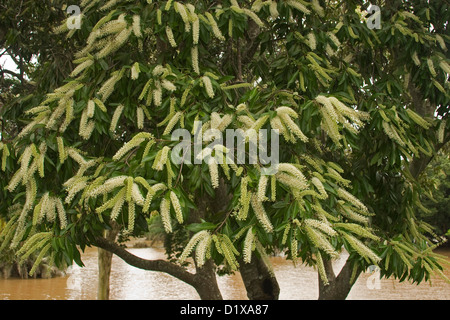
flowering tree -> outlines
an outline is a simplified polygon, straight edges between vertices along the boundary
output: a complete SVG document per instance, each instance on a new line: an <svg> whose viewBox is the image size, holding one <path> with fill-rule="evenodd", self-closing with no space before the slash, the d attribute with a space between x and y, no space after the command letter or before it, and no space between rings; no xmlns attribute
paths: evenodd
<svg viewBox="0 0 450 320"><path fill-rule="evenodd" d="M384 275L419 281L442 268L428 236L433 229L415 216L413 208L420 205L421 188L416 179L435 152L448 140L445 120L448 110L448 63L445 31L448 16L438 14L440 5L398 1L382 5L380 29L374 29L359 1L340 3L332 1L119 1L83 0L80 4L82 15L70 17L53 31L83 45L74 55L74 68L64 84L27 104L28 123L11 143L2 143L4 171L12 171L6 190L15 197L1 238L25 257L38 250L38 260L50 252L56 263L82 263L78 249L93 245L115 253L129 263L148 270L166 272L194 286L203 299L221 299L215 272L241 271L250 298L277 298L279 289L266 257L274 250L284 250L290 260L315 265L321 279L321 298L345 297L358 275L370 265L379 265ZM149 215L158 215L165 229L170 261L149 261L138 258L104 236L104 231L118 224L122 236L138 236L147 231ZM351 255L338 277L333 274L330 263L345 248ZM192 256L195 274L185 268ZM278 155L268 161L254 155Z"/></svg>

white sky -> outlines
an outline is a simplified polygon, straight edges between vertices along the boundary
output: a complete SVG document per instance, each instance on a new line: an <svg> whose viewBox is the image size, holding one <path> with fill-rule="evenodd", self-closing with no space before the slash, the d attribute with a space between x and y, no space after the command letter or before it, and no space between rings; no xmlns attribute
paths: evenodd
<svg viewBox="0 0 450 320"><path fill-rule="evenodd" d="M0 64L2 67L2 68L15 72L19 71L18 70L17 65L15 64L9 56L9 55L6 54L0 57Z"/></svg>

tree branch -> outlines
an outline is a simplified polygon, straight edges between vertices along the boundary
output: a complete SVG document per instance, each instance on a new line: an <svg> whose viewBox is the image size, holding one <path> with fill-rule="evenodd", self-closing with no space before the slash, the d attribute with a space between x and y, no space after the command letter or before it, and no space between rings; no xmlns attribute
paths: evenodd
<svg viewBox="0 0 450 320"><path fill-rule="evenodd" d="M236 59L237 69L237 80L242 82L242 61L241 50L241 46L240 39L238 39L237 42L236 47L237 45L237 55Z"/></svg>
<svg viewBox="0 0 450 320"><path fill-rule="evenodd" d="M1 73L3 78L4 74L9 74L19 79L19 80L21 79L21 75L12 71L5 69L0 69L0 73Z"/></svg>
<svg viewBox="0 0 450 320"><path fill-rule="evenodd" d="M431 104L424 100L422 93L410 82L408 86L408 89L414 111L423 117L433 117L434 109ZM416 180L422 172L423 172L435 156L429 156L421 155L421 157L414 157L409 166L409 171ZM442 143L439 143L433 146L435 154L450 140L450 135L447 135Z"/></svg>
<svg viewBox="0 0 450 320"><path fill-rule="evenodd" d="M324 265L327 276L329 281L329 285L324 285L319 278L319 300L345 300L351 289L354 284L358 278L361 272L359 267L354 277L352 279L353 268L353 264L351 261L347 260L340 272L338 276L336 277L332 268L332 263L330 259L324 259Z"/></svg>
<svg viewBox="0 0 450 320"><path fill-rule="evenodd" d="M191 273L187 271L182 267L165 260L149 260L138 257L134 255L116 243L101 237L96 238L95 246L99 247L112 253L116 255L129 264L137 268L151 271L164 272L175 277L176 278L189 284L194 286L196 284L195 281L196 275Z"/></svg>

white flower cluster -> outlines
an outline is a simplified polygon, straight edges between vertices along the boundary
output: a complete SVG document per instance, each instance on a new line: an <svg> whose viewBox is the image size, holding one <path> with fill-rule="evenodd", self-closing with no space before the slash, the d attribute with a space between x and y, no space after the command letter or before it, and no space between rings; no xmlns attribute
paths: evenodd
<svg viewBox="0 0 450 320"><path fill-rule="evenodd" d="M248 183L251 179L247 176L241 178L240 191L240 199L239 204L240 206L236 213L237 219L240 220L246 220L248 215L248 211L250 206L250 202L252 197L252 193L248 189Z"/></svg>
<svg viewBox="0 0 450 320"><path fill-rule="evenodd" d="M254 194L251 197L251 205L257 219L260 223L266 232L269 233L273 232L273 226L267 214L263 204L258 198L258 195Z"/></svg>
<svg viewBox="0 0 450 320"><path fill-rule="evenodd" d="M6 169L7 160L10 155L10 153L8 145L7 145L2 142L0 142L0 151L2 151L2 157L1 170L4 172Z"/></svg>
<svg viewBox="0 0 450 320"><path fill-rule="evenodd" d="M380 238L373 234L369 229L358 224L345 222L347 223L335 223L333 226L338 229L343 229L351 232L356 235L360 237L372 239L376 241L380 241Z"/></svg>
<svg viewBox="0 0 450 320"><path fill-rule="evenodd" d="M140 71L140 67L139 62L135 62L132 67L131 70L131 76L132 80L135 80L139 78Z"/></svg>
<svg viewBox="0 0 450 320"><path fill-rule="evenodd" d="M438 128L437 135L436 133L437 137L439 143L443 143L445 134L446 124L446 119L442 119L440 124ZM2 163L2 167L3 169L3 165ZM4 156L3 160L5 158Z"/></svg>
<svg viewBox="0 0 450 320"><path fill-rule="evenodd" d="M136 109L136 117L137 125L138 129L142 130L144 127L145 114L144 107L141 107L141 106Z"/></svg>
<svg viewBox="0 0 450 320"><path fill-rule="evenodd" d="M406 113L407 113L411 120L420 126L427 130L430 128L431 124L420 116L420 115L415 112L411 109L407 108L409 109L406 109Z"/></svg>
<svg viewBox="0 0 450 320"><path fill-rule="evenodd" d="M320 278L322 281L324 285L328 285L329 283L324 264L320 251L317 251L315 255L316 257L316 264Z"/></svg>
<svg viewBox="0 0 450 320"><path fill-rule="evenodd" d="M113 157L113 160L116 161L120 160L126 154L131 150L137 147L146 141L150 142L154 141L154 136L151 134L147 132L141 132L134 136L132 139L119 149Z"/></svg>
<svg viewBox="0 0 450 320"><path fill-rule="evenodd" d="M341 233L342 235L345 239L355 251L357 251L361 256L370 260L375 264L377 264L380 262L381 258L378 256L369 248L363 243L355 237L347 233Z"/></svg>
<svg viewBox="0 0 450 320"><path fill-rule="evenodd" d="M246 234L245 241L244 239L243 254L243 259L245 263L251 263L252 253L255 249L256 248L255 243L256 238L252 228L249 228Z"/></svg>
<svg viewBox="0 0 450 320"><path fill-rule="evenodd" d="M286 1L286 3L293 8L294 8L302 12L307 15L311 13L311 11L303 4L299 1L295 0L290 0Z"/></svg>
<svg viewBox="0 0 450 320"><path fill-rule="evenodd" d="M336 250L324 234L320 230L305 223L306 224L302 224L302 229L305 231L308 238L314 246L318 249L322 250L331 256L331 257L336 258L340 255L338 253Z"/></svg>
<svg viewBox="0 0 450 320"><path fill-rule="evenodd" d="M107 43L109 43L95 55L97 59L101 59L115 52L123 46L129 38L132 33L133 29L132 27L126 27L116 35L112 40L110 36Z"/></svg>
<svg viewBox="0 0 450 320"><path fill-rule="evenodd" d="M44 140L40 145L38 149L34 143L26 147L25 149L19 158L20 167L13 176L10 181L7 187L9 192L13 192L19 184L26 186L30 181L34 181L34 176L37 171L40 177L44 177L44 163L47 150L47 146ZM10 152L4 150L8 147L4 145L2 148L4 153L3 158L6 159L5 155ZM27 194L28 196L28 189Z"/></svg>
<svg viewBox="0 0 450 320"><path fill-rule="evenodd" d="M159 150L154 160L153 166L152 167L154 170L161 171L164 169L164 166L168 160L168 157L170 149L168 146L164 146L160 151Z"/></svg>
<svg viewBox="0 0 450 320"><path fill-rule="evenodd" d="M339 146L341 146L340 140L343 138L340 132L339 125L341 125L345 128L355 133L364 125L364 121L368 120L368 114L363 112L359 112L354 109L348 107L343 103L334 97L327 97L320 95L315 98L315 101L321 106L319 110L322 116L322 127L332 140Z"/></svg>
<svg viewBox="0 0 450 320"><path fill-rule="evenodd" d="M107 100L114 90L115 86L121 79L123 75L123 71L118 72L118 71L112 73L111 77L105 82L99 90L98 93L102 98L102 102L104 102Z"/></svg>
<svg viewBox="0 0 450 320"><path fill-rule="evenodd" d="M231 123L234 117L230 114L226 114L221 117L219 113L215 112L214 111L211 115L211 129L215 129L221 131L219 132L223 132Z"/></svg>
<svg viewBox="0 0 450 320"><path fill-rule="evenodd" d="M182 263L186 260L197 246L196 258L196 262L201 268L204 264L206 259L205 258L207 252L207 248L211 242L212 238L210 232L206 230L203 230L196 233L190 240L184 249L180 257L180 262Z"/></svg>
<svg viewBox="0 0 450 320"><path fill-rule="evenodd" d="M321 220L311 219L306 219L305 218L304 223L310 227L314 228L330 236L336 236L337 234L337 232L332 228L330 224Z"/></svg>
<svg viewBox="0 0 450 320"><path fill-rule="evenodd" d="M16 254L20 257L20 265L33 253L40 250L39 254L36 258L31 269L30 268L29 275L31 276L34 274L37 268L40 264L42 260L52 245L51 240L53 236L53 232L39 232L31 236L27 239L22 247L18 250ZM13 243L15 245L17 244Z"/></svg>
<svg viewBox="0 0 450 320"><path fill-rule="evenodd" d="M56 100L59 100L58 105L51 113L50 117L47 117L47 111L42 111L36 116L35 121L42 116L42 120L46 119L46 129L53 129L57 124L60 120L64 114L66 114L64 122L61 125L59 129L60 132L64 132L74 118L73 117L73 106L74 102L73 98L74 92L83 86L77 81L73 81L67 84L66 85L55 90L54 94L47 94L48 98L41 105L45 105ZM20 133L24 135L24 131L26 132L33 128L28 126Z"/></svg>
<svg viewBox="0 0 450 320"><path fill-rule="evenodd" d="M438 42L442 50L447 51L447 49L445 41L441 35L437 34L435 34L436 41Z"/></svg>
<svg viewBox="0 0 450 320"><path fill-rule="evenodd" d="M276 109L277 115L270 120L271 126L274 130L278 130L284 137L288 141L295 143L297 140L297 138L306 143L309 139L304 134L298 126L292 119L296 119L300 116L293 109L289 107L280 107Z"/></svg>
<svg viewBox="0 0 450 320"><path fill-rule="evenodd" d="M239 265L236 259L236 257L240 253L237 251L229 237L223 234L219 234L217 235L215 234L211 236L214 242L215 246L215 247L219 254L223 255L226 261L229 265L231 269L235 271L238 270Z"/></svg>
<svg viewBox="0 0 450 320"><path fill-rule="evenodd" d="M113 116L110 125L109 131L113 133L116 131L118 123L125 107L123 106L125 105L122 104L118 105L113 114Z"/></svg>
<svg viewBox="0 0 450 320"><path fill-rule="evenodd" d="M414 62L416 66L420 66L421 64L421 62L416 51L414 51L412 55L413 62Z"/></svg>
<svg viewBox="0 0 450 320"><path fill-rule="evenodd" d="M219 176L218 163L214 157L210 157L210 158L208 161L208 166L211 179L211 184L214 189L220 188L219 187Z"/></svg>
<svg viewBox="0 0 450 320"><path fill-rule="evenodd" d="M450 74L450 66L443 58L439 63L439 65L443 71L447 74Z"/></svg>
<svg viewBox="0 0 450 320"><path fill-rule="evenodd" d="M251 10L244 8L243 7L242 12L254 21L260 28L264 28L265 26L265 25L261 19L260 19L256 13Z"/></svg>
<svg viewBox="0 0 450 320"><path fill-rule="evenodd" d="M202 77L202 81L208 96L212 99L213 97L214 99L214 92L211 80L208 76L206 76L206 75Z"/></svg>
<svg viewBox="0 0 450 320"><path fill-rule="evenodd" d="M166 26L166 33L168 40L170 44L173 48L177 47L177 44L175 40L172 28L170 26Z"/></svg>
<svg viewBox="0 0 450 320"><path fill-rule="evenodd" d="M369 219L368 217L358 213L351 207L343 205L343 203L341 200L339 207L338 205L338 210L343 217L345 217L350 220L367 225L369 224Z"/></svg>
<svg viewBox="0 0 450 320"><path fill-rule="evenodd" d="M83 110L80 120L79 130L79 134L83 139L88 140L91 136L95 127L95 121L89 119L93 118L95 109L95 104L93 100L89 100L87 106L88 107Z"/></svg>
<svg viewBox="0 0 450 320"><path fill-rule="evenodd" d="M317 14L321 17L324 17L325 13L324 14L324 10L321 6L319 0L312 0L312 7Z"/></svg>
<svg viewBox="0 0 450 320"><path fill-rule="evenodd" d="M141 20L139 15L134 15L133 18L133 22L132 26L133 32L135 35L135 36L139 38L142 37L141 27L140 20Z"/></svg>
<svg viewBox="0 0 450 320"><path fill-rule="evenodd" d="M70 75L70 77L74 77L78 75L83 71L92 65L93 65L94 61L93 59L87 59L87 60L80 64L74 69Z"/></svg>
<svg viewBox="0 0 450 320"><path fill-rule="evenodd" d="M97 184L96 182L92 183L92 187L89 187L86 196L87 199L91 198L95 198L102 195L104 200L102 205L96 208L96 211L99 215L107 210L111 209L110 217L113 221L117 219L125 203L128 203L128 225L127 232L133 233L136 214L136 205L142 207L142 212L147 213L150 207L153 198L158 191L164 191L168 188L164 184L160 183L152 186L142 177L138 177L134 178L129 176L117 176L104 181L104 179L99 178ZM178 219L182 219L181 211L181 207L177 201L176 195L171 195L172 202L176 212ZM121 189L113 196L109 199L107 199L107 195L114 192L117 187ZM141 188L138 186L141 185L147 192L146 196L142 195Z"/></svg>
<svg viewBox="0 0 450 320"><path fill-rule="evenodd" d="M277 180L284 184L288 186L293 190L301 191L308 188L307 180L303 174L295 165L287 163L278 164L278 171L275 176Z"/></svg>
<svg viewBox="0 0 450 320"><path fill-rule="evenodd" d="M316 187L319 192L320 196L320 198L324 199L328 198L328 195L321 181L318 177L313 177L311 180L312 184Z"/></svg>
<svg viewBox="0 0 450 320"><path fill-rule="evenodd" d="M88 38L86 47L77 53L76 57L88 56L90 54L99 59L103 58L116 51L125 44L125 43L133 32L139 39L142 35L140 24L140 17L137 15L133 16L132 20L133 20L132 26L129 26L125 19L126 15L124 14L120 15L116 20L110 21L115 11L110 11L110 13L99 20L92 30ZM98 52L94 54L94 50L98 50Z"/></svg>
<svg viewBox="0 0 450 320"><path fill-rule="evenodd" d="M60 228L63 229L67 227L67 218L65 209L64 205L59 197L51 197L47 191L42 197L38 204L35 207L33 213L33 217L32 221L33 225L40 224L45 217L47 221L52 222L55 220L56 216L58 216L60 224Z"/></svg>
<svg viewBox="0 0 450 320"><path fill-rule="evenodd" d="M164 228L166 233L171 233L172 231L172 227L170 215L170 201L165 198L164 197L161 201L160 206L160 213L161 219L163 223Z"/></svg>
<svg viewBox="0 0 450 320"><path fill-rule="evenodd" d="M310 47L312 51L316 50L316 48L317 44L315 34L313 32L309 32L307 36L307 43L309 47Z"/></svg>
<svg viewBox="0 0 450 320"><path fill-rule="evenodd" d="M257 197L258 201L263 202L267 200L268 199L266 196L266 191L269 179L270 178L266 175L261 175L259 180L258 187Z"/></svg>
<svg viewBox="0 0 450 320"><path fill-rule="evenodd" d="M185 25L185 32L190 32L191 28L190 21L185 5L179 2L175 2L174 5L175 11L178 12L183 21Z"/></svg>
<svg viewBox="0 0 450 320"><path fill-rule="evenodd" d="M433 77L436 77L437 75L437 73L434 67L434 64L432 59L430 58L427 59L427 64L430 72Z"/></svg>
<svg viewBox="0 0 450 320"><path fill-rule="evenodd" d="M405 142L404 141L399 134L393 124L390 123L386 121L382 121L382 126L383 130L388 137L392 140L399 144L401 146L405 146Z"/></svg>
<svg viewBox="0 0 450 320"><path fill-rule="evenodd" d="M170 198L172 206L176 214L176 218L178 222L178 223L182 224L184 219L183 220L183 215L179 199L175 192L171 191L170 194Z"/></svg>
<svg viewBox="0 0 450 320"><path fill-rule="evenodd" d="M216 21L210 12L205 12L205 15L208 20L210 26L211 26L214 36L221 41L225 41L226 40L219 28Z"/></svg>
<svg viewBox="0 0 450 320"><path fill-rule="evenodd" d="M350 203L354 206L360 210L364 212L368 212L368 210L366 206L358 199L353 195L347 191L342 188L339 188L337 191L338 196L342 199Z"/></svg>
<svg viewBox="0 0 450 320"><path fill-rule="evenodd" d="M196 45L191 48L191 54L192 66L195 73L200 74L199 59L199 57L198 46Z"/></svg>

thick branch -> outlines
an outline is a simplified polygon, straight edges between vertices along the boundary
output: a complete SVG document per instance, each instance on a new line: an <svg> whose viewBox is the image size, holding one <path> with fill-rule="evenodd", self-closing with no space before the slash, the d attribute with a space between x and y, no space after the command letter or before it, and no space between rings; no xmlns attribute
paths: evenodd
<svg viewBox="0 0 450 320"><path fill-rule="evenodd" d="M132 254L125 249L114 242L101 237L97 237L95 245L98 247L108 251L116 255L132 266L145 270L163 272L168 274L194 287L202 300L221 300L223 299L217 283L214 264L212 260L208 260L202 268L196 268L196 273L194 274L187 271L182 267L168 261L162 260L147 260L136 256Z"/></svg>
<svg viewBox="0 0 450 320"><path fill-rule="evenodd" d="M250 300L279 300L280 288L274 273L273 275L269 268L263 260L263 259L253 254L253 256L250 263L245 263L242 258L239 261L240 267L239 269L242 279L247 291L247 295Z"/></svg>
<svg viewBox="0 0 450 320"><path fill-rule="evenodd" d="M14 72L6 69L1 69L0 72L2 75L3 78L4 74L9 74L19 79L21 79L22 78L20 74Z"/></svg>
<svg viewBox="0 0 450 320"><path fill-rule="evenodd" d="M345 264L341 270L338 276L336 277L332 268L332 264L331 260L324 260L324 264L329 283L328 285L324 285L319 278L319 300L345 300L349 293L353 285L358 278L361 272L359 267L355 275L352 280L353 265L348 259Z"/></svg>
<svg viewBox="0 0 450 320"><path fill-rule="evenodd" d="M111 252L116 255L122 259L127 263L137 268L145 270L153 271L164 272L175 277L180 280L194 286L196 284L195 279L196 275L191 273L187 271L182 267L165 260L149 260L138 257L129 252L124 248L115 243L104 238L98 237L95 244L98 247Z"/></svg>
<svg viewBox="0 0 450 320"><path fill-rule="evenodd" d="M424 100L421 92L410 82L408 86L408 90L411 97L411 101L415 112L416 112L423 117L433 117L434 109L428 102ZM409 169L413 177L417 179L419 176L426 168L433 158L433 156L420 155L422 157L415 157L410 164ZM450 139L450 135L447 135L444 140L443 143L439 143L433 146L436 154Z"/></svg>
<svg viewBox="0 0 450 320"><path fill-rule="evenodd" d="M409 169L414 179L417 179L420 175L427 167L429 163L433 160L434 156L435 155L431 156L421 155L421 158L415 157L414 158L410 164ZM443 143L439 143L435 145L434 144L434 149L435 153L436 153L447 144L450 140L450 135L447 135Z"/></svg>

